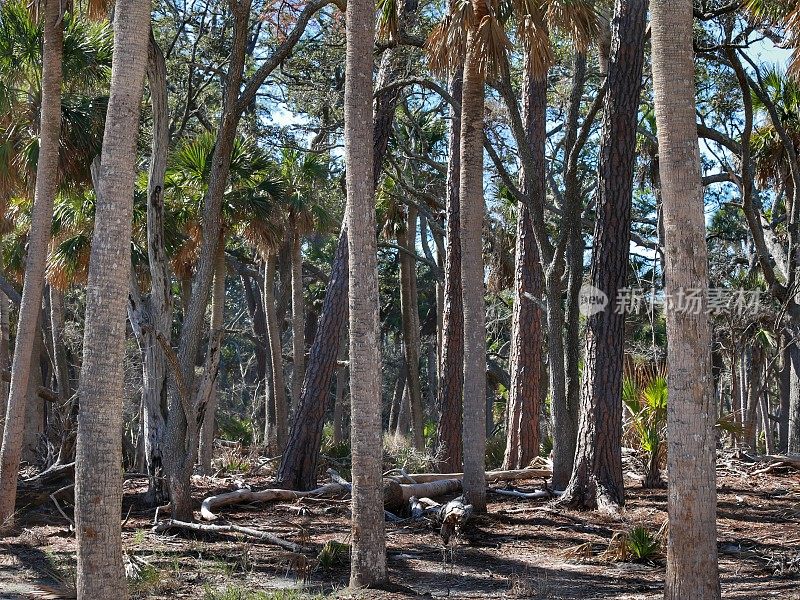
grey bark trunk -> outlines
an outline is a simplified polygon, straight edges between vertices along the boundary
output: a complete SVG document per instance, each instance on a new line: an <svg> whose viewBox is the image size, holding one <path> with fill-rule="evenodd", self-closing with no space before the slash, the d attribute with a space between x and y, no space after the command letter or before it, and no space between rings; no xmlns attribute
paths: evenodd
<svg viewBox="0 0 800 600"><path fill-rule="evenodd" d="M39 355L34 353L37 337L41 337L38 324L44 287L45 265L49 243L54 200L59 180L59 144L61 124L61 99L63 36L63 26L60 1L47 0L44 9L44 41L42 53L42 90L38 155L36 181L25 269L25 275L15 342L12 371L0 457L0 524L10 520L14 512L19 463L22 452L31 370L38 367Z"/></svg>
<svg viewBox="0 0 800 600"><path fill-rule="evenodd" d="M668 508L670 527L667 549L667 566L664 597L669 600L716 600L721 597L717 557L715 451L715 409L710 355L712 338L708 315L703 311L679 311L673 306L666 311L668 345L669 393L668 416ZM666 295L673 299L676 293L697 290L704 298L708 285L708 265L695 105L693 37L693 9L691 0L651 0L652 66L663 203L666 257Z"/></svg>
<svg viewBox="0 0 800 600"><path fill-rule="evenodd" d="M350 365L352 444L352 542L350 586L356 588L377 584L386 580L386 564L382 480L381 402L377 265L377 247L374 205L373 164L372 87L374 28L374 4L365 0L349 0L346 11L347 45L345 75L345 144L346 186L348 199L347 228L353 242L348 245L349 261L349 349Z"/></svg>
<svg viewBox="0 0 800 600"><path fill-rule="evenodd" d="M151 4L142 0L118 0L115 7L112 77L98 178L96 215L88 278L79 408L75 482L75 517L77 544L77 594L80 599L128 598L128 590L123 566L121 537L122 459L120 434L123 414L123 364L126 329L125 308L129 288L131 235L137 136L146 65Z"/></svg>

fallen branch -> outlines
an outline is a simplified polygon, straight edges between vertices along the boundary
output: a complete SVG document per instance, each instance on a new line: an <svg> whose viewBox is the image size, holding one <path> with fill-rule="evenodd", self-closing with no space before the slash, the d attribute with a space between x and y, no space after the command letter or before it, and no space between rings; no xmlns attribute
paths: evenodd
<svg viewBox="0 0 800 600"><path fill-rule="evenodd" d="M486 478L487 484L499 481L505 481L544 478L548 478L552 476L552 471L549 469L522 469L518 470L508 470L486 471ZM418 483L426 483L443 480L462 479L464 473L422 473L418 474L411 473L402 475L413 480ZM398 480L399 478L393 476L390 479Z"/></svg>
<svg viewBox="0 0 800 600"><path fill-rule="evenodd" d="M516 490L502 489L498 488L496 489L490 489L491 492L505 496L529 500L530 499L550 499L555 496L559 496L564 493L561 491L543 490L539 490L532 492L523 492Z"/></svg>
<svg viewBox="0 0 800 600"><path fill-rule="evenodd" d="M168 519L157 524L152 528L152 532L157 533L162 533L171 529L184 529L206 533L226 533L235 532L268 544L275 545L294 552L301 552L307 549L297 544L282 539L274 534L232 524L224 525L216 525L200 523L185 522L172 519Z"/></svg>
<svg viewBox="0 0 800 600"><path fill-rule="evenodd" d="M330 483L309 491L298 491L282 489L268 489L256 492L246 488L209 497L203 500L201 507L201 515L203 519L211 521L217 518L213 511L222 506L250 502L288 501L310 496L337 497L349 492L345 487L336 483Z"/></svg>

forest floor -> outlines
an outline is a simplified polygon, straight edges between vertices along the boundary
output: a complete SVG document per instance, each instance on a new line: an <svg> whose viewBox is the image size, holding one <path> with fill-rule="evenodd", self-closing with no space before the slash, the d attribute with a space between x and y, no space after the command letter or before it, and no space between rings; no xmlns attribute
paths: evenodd
<svg viewBox="0 0 800 600"><path fill-rule="evenodd" d="M436 526L425 519L387 524L388 568L394 592L369 590L355 594L346 589L348 579L347 550L324 553L321 562L314 558L328 541L349 543L349 502L345 500L313 499L263 504L229 506L219 509L220 520L270 532L313 549L307 561L281 548L232 535L172 532L166 535L151 533L154 510L142 507L140 481L128 480L125 487L123 541L133 598L192 598L196 600L284 600L321 597L395 599L421 597L445 598L645 599L662 597L665 566L663 554L645 562L618 561L607 550L615 533L641 526L655 534L666 521L666 490L645 490L630 480L626 506L617 518L550 507L548 500L524 500L489 494L488 514L477 519L445 552ZM721 459L718 465L718 541L723 598L743 599L769 598L800 599L800 473L787 468L754 474L764 465ZM12 536L0 539L0 599L69 598L75 570L75 540L64 517L50 504L21 513ZM196 478L195 499L235 488L235 478ZM269 487L269 477L246 479L253 489Z"/></svg>

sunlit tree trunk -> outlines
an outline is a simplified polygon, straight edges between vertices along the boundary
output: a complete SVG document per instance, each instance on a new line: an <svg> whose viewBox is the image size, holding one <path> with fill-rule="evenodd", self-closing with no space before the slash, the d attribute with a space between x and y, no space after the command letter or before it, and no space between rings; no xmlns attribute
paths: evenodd
<svg viewBox="0 0 800 600"><path fill-rule="evenodd" d="M349 0L346 11L347 44L345 74L344 125L346 177L348 202L347 227L353 242L349 246L349 352L351 399L352 482L352 544L350 586L356 588L377 584L386 580L386 566L382 477L382 464L380 358L377 267L377 252L373 175L372 86L374 30L374 3L366 0Z"/></svg>
<svg viewBox="0 0 800 600"><path fill-rule="evenodd" d="M77 546L77 591L79 599L127 598L128 592L122 561L121 528L122 472L121 437L123 411L124 355L126 327L125 308L129 288L131 235L137 135L147 56L150 3L139 0L118 0L115 7L112 76L98 181L96 213L87 287L82 367L79 390L80 399L76 458L75 515Z"/></svg>
<svg viewBox="0 0 800 600"><path fill-rule="evenodd" d="M486 507L485 475L486 415L486 340L482 233L485 209L483 191L484 78L479 65L480 59L475 30L470 29L467 38L467 49L464 66L462 102L460 159L460 183L461 273L464 333L463 394L463 433L464 491L476 511L483 512ZM486 13L486 4L477 1L475 21L479 22Z"/></svg>
<svg viewBox="0 0 800 600"><path fill-rule="evenodd" d="M664 597L670 600L715 600L720 598L720 585L717 560L715 450L715 409L713 396L710 352L712 339L708 315L703 311L678 311L673 305L666 310L669 382L668 425L668 492L669 536L667 547L667 566ZM676 293L696 290L704 296L708 287L708 268L699 149L696 126L693 39L693 9L691 0L651 0L652 65L662 190L666 256L666 296L673 299Z"/></svg>
<svg viewBox="0 0 800 600"><path fill-rule="evenodd" d="M34 353L36 337L41 335L38 325L44 287L45 264L49 243L54 200L59 180L59 144L61 125L61 99L63 36L62 4L57 0L46 0L44 8L44 41L42 53L41 106L36 182L27 251L24 282L14 347L12 374L8 398L0 459L0 525L11 519L14 511L18 471L22 448L31 370L39 366L39 355Z"/></svg>

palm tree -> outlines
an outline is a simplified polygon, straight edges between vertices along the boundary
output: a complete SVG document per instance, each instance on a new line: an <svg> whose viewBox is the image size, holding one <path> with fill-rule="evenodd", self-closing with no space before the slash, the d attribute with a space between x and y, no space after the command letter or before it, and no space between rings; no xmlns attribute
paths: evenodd
<svg viewBox="0 0 800 600"><path fill-rule="evenodd" d="M702 310L695 313L668 307L666 312L668 345L668 507L670 527L667 551L665 598L675 600L690 597L700 600L720 598L717 553L716 519L715 440L714 428L716 412L712 387L711 358L711 331L708 315ZM696 290L704 297L708 284L708 268L699 149L695 116L693 37L693 10L691 0L652 0L650 4L654 93L659 148L666 255L666 295L674 298L676 293Z"/></svg>
<svg viewBox="0 0 800 600"><path fill-rule="evenodd" d="M787 44L793 51L789 64L788 73L796 79L800 73L800 2L796 0L747 0L744 7L756 17L766 20L771 24L779 25L785 29L787 36Z"/></svg>
<svg viewBox="0 0 800 600"><path fill-rule="evenodd" d="M222 335L224 296L224 259L226 236L235 233L248 240L264 253L280 239L280 221L273 208L284 199L284 189L276 175L277 167L250 138L236 137L232 145L230 165L229 184L222 197L221 225L214 270L216 285L212 287L212 320L202 379L197 384L196 393L185 399L192 416L186 423L187 445L179 451L174 450L162 458L170 487L170 496L188 497L190 478L200 443L205 451L203 468L210 468L210 447L212 442L214 413L217 405L217 383ZM173 231L177 228L184 231L174 252L173 269L189 280L203 239L199 225L198 200L206 194L210 183L216 140L212 134L202 134L178 147L168 162L165 181L168 229ZM176 427L175 419L184 420L183 409L167 410L167 428ZM272 361L277 374L283 375L279 351ZM274 313L274 305L266 304L265 309ZM204 430L206 438L203 444L200 435ZM278 389L284 390L281 378ZM281 406L285 407L285 394Z"/></svg>
<svg viewBox="0 0 800 600"><path fill-rule="evenodd" d="M126 321L125 310L129 286L130 253L137 136L147 57L150 3L140 0L118 0L115 9L112 78L101 160L97 173L97 208L89 271L80 390L75 486L75 512L77 543L77 590L79 598L126 598L128 593L122 562L120 511L122 491L120 431L122 427L123 363Z"/></svg>
<svg viewBox="0 0 800 600"><path fill-rule="evenodd" d="M13 516L19 465L22 449L29 380L31 376L33 353L39 333L38 323L44 286L45 266L54 201L59 181L59 145L61 126L61 94L63 43L64 38L60 1L48 0L45 5L41 84L41 114L39 128L39 145L36 166L36 181L22 297L20 305L11 381L5 418L2 449L0 456L0 525Z"/></svg>
<svg viewBox="0 0 800 600"><path fill-rule="evenodd" d="M349 309L352 446L352 474L353 486L352 519L351 587L364 587L385 581L386 565L382 481L381 402L379 340L376 224L372 174L373 152L372 109L373 84L374 4L366 0L352 0L347 4L346 15L347 47L345 73L345 157L348 206L346 213L348 233L353 243L348 244L349 264Z"/></svg>

